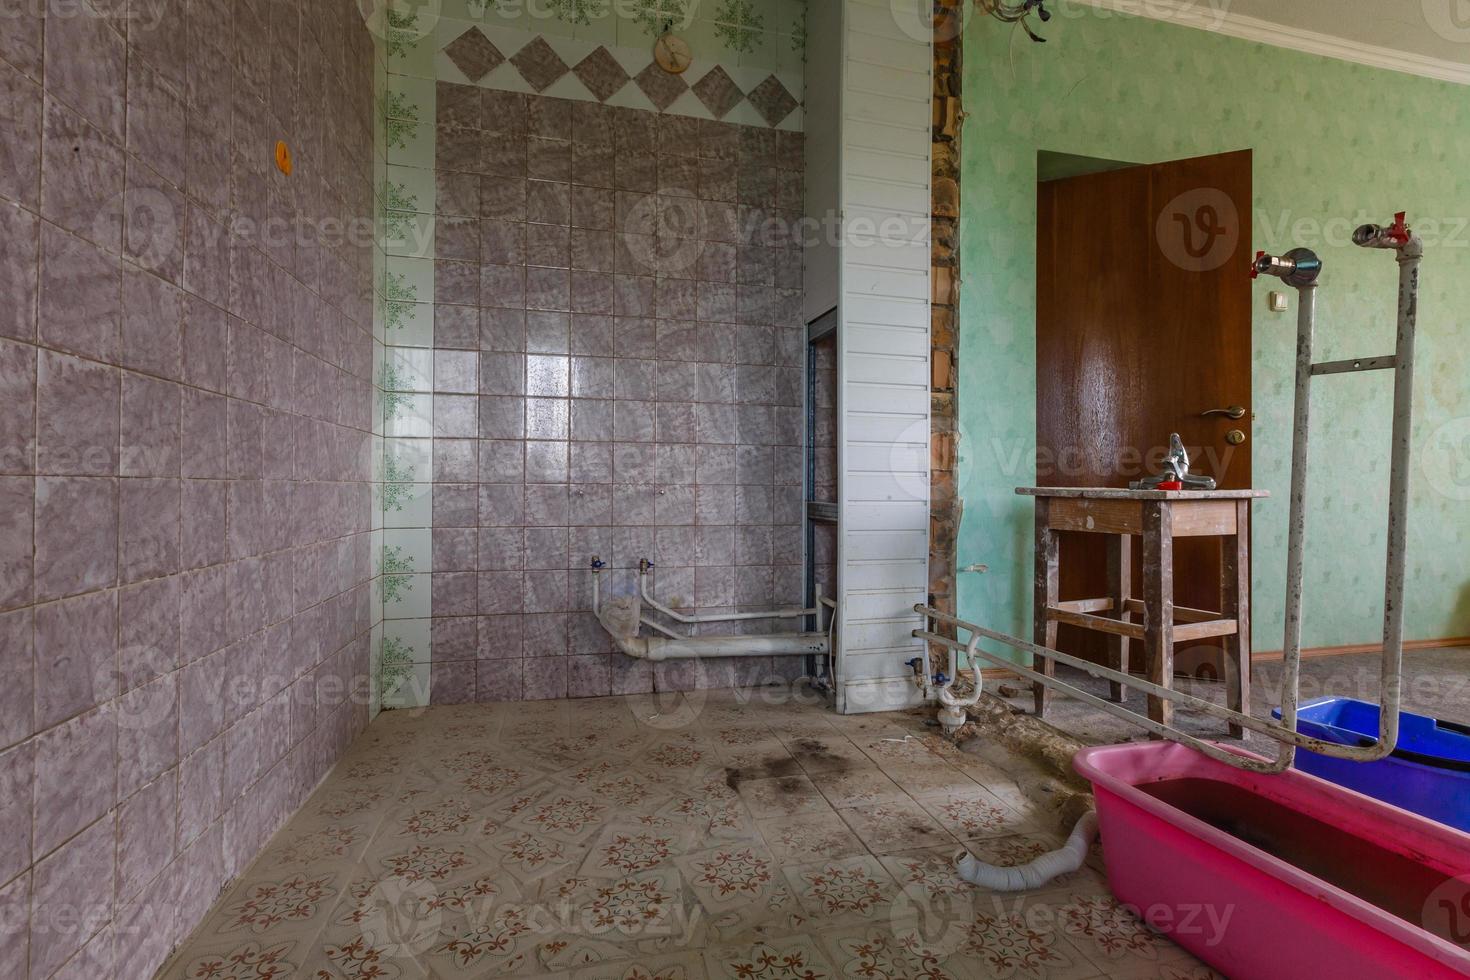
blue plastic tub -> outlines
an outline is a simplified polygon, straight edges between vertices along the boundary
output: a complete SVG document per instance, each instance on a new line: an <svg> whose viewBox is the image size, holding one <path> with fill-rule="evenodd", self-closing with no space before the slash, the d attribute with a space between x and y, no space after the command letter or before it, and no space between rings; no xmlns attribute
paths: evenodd
<svg viewBox="0 0 1470 980"><path fill-rule="evenodd" d="M1470 832L1470 726L1401 711L1399 743L1390 758L1374 763L1356 763L1298 749L1295 766L1300 770L1456 828ZM1337 744L1367 745L1375 741L1379 730L1379 705L1349 698L1327 697L1307 702L1298 708L1298 731ZM1273 710L1274 717L1280 719L1280 708Z"/></svg>

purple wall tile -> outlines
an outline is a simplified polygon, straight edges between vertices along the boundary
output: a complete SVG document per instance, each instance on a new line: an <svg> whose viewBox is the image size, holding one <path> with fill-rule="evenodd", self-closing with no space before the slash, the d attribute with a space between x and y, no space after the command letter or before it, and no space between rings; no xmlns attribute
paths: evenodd
<svg viewBox="0 0 1470 980"><path fill-rule="evenodd" d="M92 123L55 99L48 97L45 103L42 172L41 217L113 253L120 252L124 191L124 156L118 144ZM87 18L58 18L67 21Z"/></svg>
<svg viewBox="0 0 1470 980"><path fill-rule="evenodd" d="M109 811L116 803L116 762L115 755L116 721L113 707L107 704L40 733L36 738L35 761L35 806L36 820L33 837L33 850L39 855L48 853L68 838Z"/></svg>
<svg viewBox="0 0 1470 980"><path fill-rule="evenodd" d="M37 82L0 60L0 100L7 108L7 124L0 136L0 195L35 210L38 201L42 126L42 89Z"/></svg>
<svg viewBox="0 0 1470 980"><path fill-rule="evenodd" d="M180 385L124 371L121 381L121 406L119 464L119 474L123 476L177 477L180 467ZM176 367L170 376L177 376Z"/></svg>
<svg viewBox="0 0 1470 980"><path fill-rule="evenodd" d="M175 770L170 770L123 802L118 811L117 877L116 898L120 905L133 897L165 868L174 855L176 843L177 783Z"/></svg>
<svg viewBox="0 0 1470 980"><path fill-rule="evenodd" d="M31 930L31 977L46 977L99 932L105 931L113 911L112 882L115 870L115 819L110 814L91 825L47 857L37 862L34 873Z"/></svg>
<svg viewBox="0 0 1470 980"><path fill-rule="evenodd" d="M38 477L35 482L35 592L38 602L110 586L116 583L118 568L118 516L117 481L109 478L83 477Z"/></svg>
<svg viewBox="0 0 1470 980"><path fill-rule="evenodd" d="M36 720L38 727L47 728L108 701L118 693L116 661L117 645L117 593L105 590L35 607L34 629Z"/></svg>
<svg viewBox="0 0 1470 980"><path fill-rule="evenodd" d="M120 266L116 255L106 252L47 223L42 223L40 229L39 315L38 331L41 343L48 347L110 362L116 359L120 318Z"/></svg>
<svg viewBox="0 0 1470 980"><path fill-rule="evenodd" d="M799 143L785 143L769 131L439 83L439 186L445 214L468 214L477 196L480 210L478 296L470 295L467 243L452 237L440 247L435 302L481 305L478 371L472 388L462 341L436 338L435 383L452 421L436 423L435 476L454 487L435 487L434 528L459 531L465 522L464 489L472 458L467 444L449 439L470 393L477 404L477 602L481 664L523 659L523 673L487 668L477 680L478 699L585 695L648 690L660 682L653 671L618 654L591 613L586 561L595 552L624 569L658 552L658 587L696 607L762 606L799 601L802 360L806 349L798 310L800 251L757 238L764 220L779 224L799 217L802 162ZM466 537L436 538L435 617L462 613ZM658 674L676 688L734 683L734 673L725 670ZM478 151L480 165L513 179L483 179L476 189L459 175ZM434 635L460 655L461 633L441 618ZM479 95L480 117L467 109Z"/></svg>
<svg viewBox="0 0 1470 980"><path fill-rule="evenodd" d="M32 798L35 744L27 742L0 751L0 878L8 879L24 871L31 863L31 844L33 823Z"/></svg>
<svg viewBox="0 0 1470 980"><path fill-rule="evenodd" d="M268 20L218 0L191 0L146 12L158 22L95 16L0 17L0 93L6 124L0 138L0 293L0 641L0 667L11 679L0 696L0 799L21 804L0 807L0 904L33 908L0 936L0 975L36 975L148 976L366 723L366 706L339 692L362 689L368 662L372 371L370 246L307 240L322 219L366 214L372 205L370 40L358 17ZM312 163L288 186L264 154L280 132ZM304 231L300 242L260 234L275 218ZM472 359L480 337L477 308L458 350ZM230 801L223 798L226 738L233 747ZM62 909L89 911L85 929L66 927ZM284 690L301 694L311 710L294 710ZM274 62L242 52L290 52Z"/></svg>
<svg viewBox="0 0 1470 980"><path fill-rule="evenodd" d="M44 351L40 354L37 374L38 454L38 471L45 474L107 476L117 473L117 449L119 438L119 372L113 368L75 357Z"/></svg>

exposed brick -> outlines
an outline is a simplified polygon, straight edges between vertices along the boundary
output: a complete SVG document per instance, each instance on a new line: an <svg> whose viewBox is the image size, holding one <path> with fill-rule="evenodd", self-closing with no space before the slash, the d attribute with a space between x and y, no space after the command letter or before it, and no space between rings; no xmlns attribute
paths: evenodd
<svg viewBox="0 0 1470 980"><path fill-rule="evenodd" d="M955 608L956 538L963 506L955 484L957 433L957 371L958 339L955 314L960 300L958 217L960 213L959 144L964 115L961 95L963 0L933 0L934 41L933 58L931 240L932 289L931 306L931 462L929 588L931 605L952 613Z"/></svg>

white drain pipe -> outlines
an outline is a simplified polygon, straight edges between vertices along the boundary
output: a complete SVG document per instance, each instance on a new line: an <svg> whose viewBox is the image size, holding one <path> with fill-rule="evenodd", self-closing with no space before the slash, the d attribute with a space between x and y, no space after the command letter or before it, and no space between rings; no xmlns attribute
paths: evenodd
<svg viewBox="0 0 1470 980"><path fill-rule="evenodd" d="M1041 855L1024 865L1013 867L1000 867L986 863L968 854L958 862L957 871L965 881L993 891L1011 892L1037 889L1059 876L1078 870L1084 862L1091 844L1097 834L1097 812L1089 809L1078 821L1064 845L1058 849Z"/></svg>
<svg viewBox="0 0 1470 980"><path fill-rule="evenodd" d="M788 634L743 635L673 638L662 636L613 636L621 652L633 657L652 661L722 657L751 657L804 654L825 655L827 646L825 634L807 633L786 633Z"/></svg>
<svg viewBox="0 0 1470 980"><path fill-rule="evenodd" d="M982 671L974 652L981 637L973 635L965 649L965 658L972 668L973 690L970 695L962 698L951 693L951 689L957 680L960 669L960 660L957 650L951 652L953 675L938 687L936 693L941 706L936 717L945 733L952 733L965 724L967 717L965 709L977 704L982 694Z"/></svg>

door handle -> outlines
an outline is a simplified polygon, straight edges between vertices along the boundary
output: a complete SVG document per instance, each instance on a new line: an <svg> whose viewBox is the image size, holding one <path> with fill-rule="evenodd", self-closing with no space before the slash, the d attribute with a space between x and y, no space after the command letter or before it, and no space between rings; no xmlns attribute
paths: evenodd
<svg viewBox="0 0 1470 980"><path fill-rule="evenodd" d="M1218 408L1207 410L1201 413L1201 417L1206 417L1218 415L1224 416L1235 421L1242 418L1246 415L1246 409L1242 406L1235 405L1224 408Z"/></svg>

